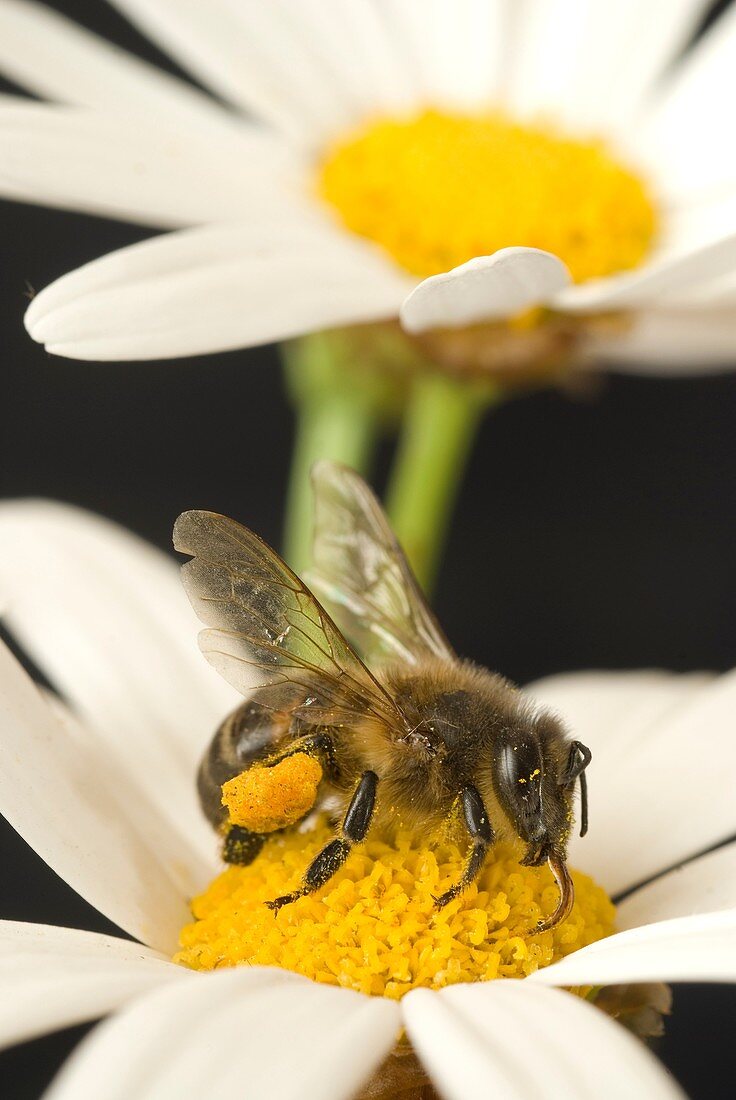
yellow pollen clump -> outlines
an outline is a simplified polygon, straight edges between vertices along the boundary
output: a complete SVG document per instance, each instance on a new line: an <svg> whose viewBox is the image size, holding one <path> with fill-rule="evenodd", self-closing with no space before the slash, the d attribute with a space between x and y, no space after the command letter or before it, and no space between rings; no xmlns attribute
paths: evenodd
<svg viewBox="0 0 736 1100"><path fill-rule="evenodd" d="M224 784L222 788L222 803L227 808L229 824L241 826L259 833L267 833L283 828L300 820L314 806L318 785L322 778L322 768L316 760L304 753L296 753L270 767L253 766Z"/></svg>
<svg viewBox="0 0 736 1100"><path fill-rule="evenodd" d="M551 251L566 262L576 282L636 267L647 254L656 230L656 212L645 183L613 157L602 142L574 140L545 125L522 125L500 113L470 116L429 110L411 119L381 119L340 141L325 156L318 171L318 191L333 206L349 229L382 245L407 271L425 277L442 272L473 258L509 246L531 246Z"/></svg>
<svg viewBox="0 0 736 1100"><path fill-rule="evenodd" d="M577 900L569 918L550 932L531 934L539 919L552 914L559 897L549 869L520 867L510 848L499 844L488 858L477 883L439 911L433 901L460 877L465 852L448 840L429 846L408 834L400 834L392 845L373 838L355 848L344 866L321 892L287 905L275 914L263 903L296 888L309 861L334 833L322 824L309 834L285 833L273 837L250 867L228 867L192 905L195 921L182 930L176 962L200 971L238 965L277 966L304 974L314 980L396 999L418 985L439 988L453 983L523 977L613 932L615 909L603 890L584 874L573 872Z"/></svg>

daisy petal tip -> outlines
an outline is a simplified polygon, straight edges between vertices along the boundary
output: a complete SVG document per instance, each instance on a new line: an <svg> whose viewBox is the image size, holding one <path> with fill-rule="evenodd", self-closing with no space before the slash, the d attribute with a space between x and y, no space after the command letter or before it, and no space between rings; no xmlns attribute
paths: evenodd
<svg viewBox="0 0 736 1100"><path fill-rule="evenodd" d="M83 345L77 346L74 341L57 339L58 333L53 302L47 302L45 289L33 298L24 315L23 322L27 333L34 342L41 345L48 354L62 358L102 361L105 357L103 353L85 354Z"/></svg>
<svg viewBox="0 0 736 1100"><path fill-rule="evenodd" d="M509 318L532 306L545 302L568 286L572 281L568 268L556 255L539 249L516 246L502 249L490 255L477 257L449 271L423 280L405 299L400 310L400 322L408 334L419 334L434 328L455 327Z"/></svg>
<svg viewBox="0 0 736 1100"><path fill-rule="evenodd" d="M33 338L35 339L34 333L35 323L38 316L38 309L36 305L37 297L34 297L26 310L23 319L23 323L27 333Z"/></svg>
<svg viewBox="0 0 736 1100"><path fill-rule="evenodd" d="M45 344L47 335L44 323L48 315L48 310L44 291L40 291L31 300L24 314L23 323L27 333L37 343Z"/></svg>

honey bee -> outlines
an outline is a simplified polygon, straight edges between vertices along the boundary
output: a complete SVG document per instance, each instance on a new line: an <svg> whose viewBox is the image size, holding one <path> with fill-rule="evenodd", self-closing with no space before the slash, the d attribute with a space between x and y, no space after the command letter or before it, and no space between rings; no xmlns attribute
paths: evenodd
<svg viewBox="0 0 736 1100"><path fill-rule="evenodd" d="M330 806L341 826L308 866L298 890L267 903L274 910L324 886L373 827L388 836L399 827L428 837L445 822L461 822L470 840L460 880L435 901L442 908L477 878L489 850L499 838L523 842L525 866L549 864L560 892L557 907L535 930L549 930L569 915L575 896L566 861L575 783L580 782L582 835L587 829L586 769L591 751L568 736L557 716L538 708L505 678L456 656L426 602L380 504L364 481L352 470L322 460L311 471L315 503L314 566L307 586L263 540L231 519L206 511L187 511L175 522L174 545L193 559L182 565L183 583L198 616L208 628L199 635L204 656L247 700L225 719L210 744L199 769L198 788L204 813L216 828L225 831L224 858L229 863L248 864L257 857L268 834L226 822L222 785L253 768L271 768L300 752L315 759L323 769L310 812Z"/></svg>

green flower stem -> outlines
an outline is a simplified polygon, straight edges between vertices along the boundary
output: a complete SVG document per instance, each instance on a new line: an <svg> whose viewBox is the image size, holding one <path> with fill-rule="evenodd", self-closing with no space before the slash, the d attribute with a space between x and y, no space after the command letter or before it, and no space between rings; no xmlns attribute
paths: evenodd
<svg viewBox="0 0 736 1100"><path fill-rule="evenodd" d="M387 509L394 528L418 579L426 591L432 589L455 499L484 409L500 399L500 390L487 384L483 389L436 372L417 376L406 413L387 495Z"/></svg>
<svg viewBox="0 0 736 1100"><path fill-rule="evenodd" d="M297 573L304 571L311 563L313 508L309 473L315 461L324 458L343 463L364 474L369 467L383 418L381 395L369 363L361 364L356 349L342 332L327 332L307 336L282 347L288 387L296 408L297 422L286 507L284 534L284 557Z"/></svg>
<svg viewBox="0 0 736 1100"><path fill-rule="evenodd" d="M376 418L371 408L339 395L329 399L315 400L300 405L287 496L284 544L285 559L297 573L302 573L311 563L311 547L313 520L313 507L309 474L314 462L323 457L340 462L364 474L370 462L377 434Z"/></svg>

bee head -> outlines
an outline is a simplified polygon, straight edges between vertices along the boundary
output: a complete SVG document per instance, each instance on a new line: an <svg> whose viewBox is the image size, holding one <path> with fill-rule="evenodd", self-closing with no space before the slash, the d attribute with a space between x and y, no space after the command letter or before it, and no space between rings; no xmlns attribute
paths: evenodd
<svg viewBox="0 0 736 1100"><path fill-rule="evenodd" d="M587 831L587 792L585 769L591 758L590 751L578 741L567 742L561 729L553 719L547 718L538 726L534 724L505 729L498 738L493 764L494 786L501 806L513 825L518 836L528 846L522 864L535 867L548 862L560 891L560 901L552 916L538 925L538 931L549 930L568 916L574 900L574 889L565 861L574 784L579 778L581 787L581 836Z"/></svg>

